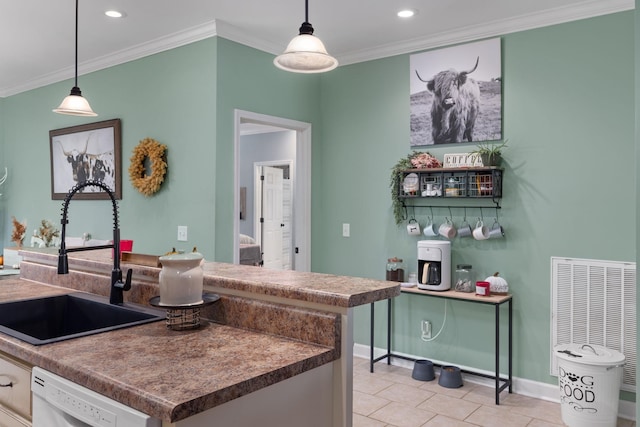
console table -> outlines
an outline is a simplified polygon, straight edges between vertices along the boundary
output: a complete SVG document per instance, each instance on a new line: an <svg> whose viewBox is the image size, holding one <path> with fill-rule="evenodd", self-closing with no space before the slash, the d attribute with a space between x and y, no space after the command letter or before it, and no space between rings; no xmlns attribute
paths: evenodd
<svg viewBox="0 0 640 427"><path fill-rule="evenodd" d="M489 375L482 373L464 370L462 372L496 380L495 381L495 403L499 405L500 392L508 387L508 392L512 394L512 328L513 310L512 305L513 295L501 295L477 296L473 293L468 293L453 291L435 291L421 290L417 288L402 288L400 292L415 295L419 295L494 306L495 320L495 375ZM413 361L417 359L401 355L393 354L391 346L392 318L391 314L392 308L392 299L387 299L387 353L374 359L374 303L371 303L371 314L370 339L371 343L370 356L370 372L374 373L374 363L387 358L387 364L391 363L392 357ZM508 304L508 374L506 378L501 376L499 367L500 353L500 308L504 303Z"/></svg>

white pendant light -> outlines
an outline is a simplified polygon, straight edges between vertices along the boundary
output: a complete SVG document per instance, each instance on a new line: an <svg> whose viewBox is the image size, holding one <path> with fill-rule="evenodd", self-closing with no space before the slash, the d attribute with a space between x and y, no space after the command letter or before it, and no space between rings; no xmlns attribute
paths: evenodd
<svg viewBox="0 0 640 427"><path fill-rule="evenodd" d="M65 97L59 107L53 110L53 112L69 115L82 116L98 116L91 108L87 100L82 95L77 83L78 71L78 0L76 0L76 10L75 33L75 81L74 86L71 90L69 96Z"/></svg>
<svg viewBox="0 0 640 427"><path fill-rule="evenodd" d="M338 61L333 57L328 54L324 45L320 39L313 35L314 30L312 26L308 21L308 0L305 0L305 20L300 27L298 36L294 37L288 45L284 53L278 56L274 59L274 63L277 67L286 71L301 73L318 73L330 71L334 69L338 66Z"/></svg>

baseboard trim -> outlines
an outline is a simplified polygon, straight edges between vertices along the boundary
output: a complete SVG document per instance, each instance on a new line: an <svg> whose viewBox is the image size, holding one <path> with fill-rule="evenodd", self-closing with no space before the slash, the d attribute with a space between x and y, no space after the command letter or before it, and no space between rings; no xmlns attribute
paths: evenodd
<svg viewBox="0 0 640 427"><path fill-rule="evenodd" d="M559 403L558 386L522 378L513 377L513 391L518 394L548 401ZM636 411L635 402L621 400L619 404L619 417L630 420L636 421ZM355 343L354 346L354 357L370 360L370 346ZM492 387L496 384L489 379L472 375L464 375L464 380L476 384ZM391 358L391 365L412 369L413 367L413 362L398 358ZM493 376L493 372L483 370L472 367L460 365L455 365L464 370ZM376 358L386 353L385 349L374 348L374 357ZM399 355L417 359L424 357L397 352L393 352ZM431 359L435 364L444 365L452 364L451 362Z"/></svg>

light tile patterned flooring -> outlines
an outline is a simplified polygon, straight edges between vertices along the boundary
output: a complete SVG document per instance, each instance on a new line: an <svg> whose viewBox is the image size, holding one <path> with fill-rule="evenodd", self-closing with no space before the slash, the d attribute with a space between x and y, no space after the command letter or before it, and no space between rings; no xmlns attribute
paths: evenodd
<svg viewBox="0 0 640 427"><path fill-rule="evenodd" d="M502 391L500 405L495 406L495 396L493 388L464 381L463 387L456 389L450 389L439 386L437 380L426 382L411 379L411 369L379 362L375 366L375 373L369 373L369 359L354 357L354 382L353 423L354 427L470 427L474 426L493 427L545 427L564 426L561 417L559 404ZM636 423L628 420L618 419L618 427L636 427Z"/></svg>

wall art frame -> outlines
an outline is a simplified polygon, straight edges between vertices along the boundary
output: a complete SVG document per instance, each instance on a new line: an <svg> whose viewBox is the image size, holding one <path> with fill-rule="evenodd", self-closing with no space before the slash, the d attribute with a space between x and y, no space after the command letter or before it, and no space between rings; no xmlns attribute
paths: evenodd
<svg viewBox="0 0 640 427"><path fill-rule="evenodd" d="M502 136L502 71L501 38L495 38L486 40L410 55L410 147L458 143L474 143L500 140Z"/></svg>
<svg viewBox="0 0 640 427"><path fill-rule="evenodd" d="M112 119L103 121L58 129L49 130L51 171L51 194L52 200L63 200L71 189L76 185L90 179L101 181L111 189L116 199L122 199L121 119ZM99 187L87 186L76 193L73 199L96 200L110 199L109 194Z"/></svg>

